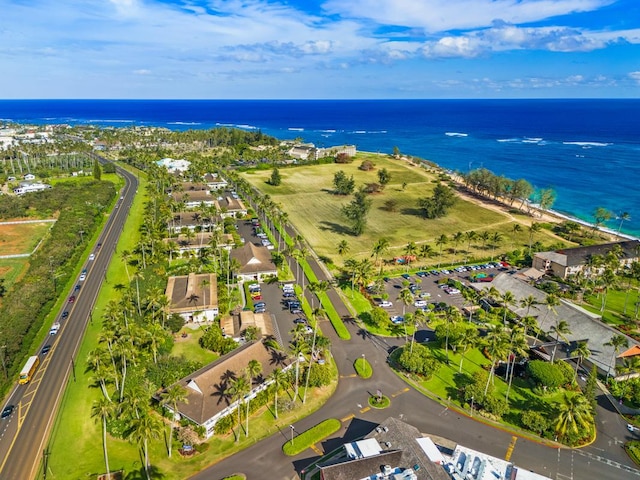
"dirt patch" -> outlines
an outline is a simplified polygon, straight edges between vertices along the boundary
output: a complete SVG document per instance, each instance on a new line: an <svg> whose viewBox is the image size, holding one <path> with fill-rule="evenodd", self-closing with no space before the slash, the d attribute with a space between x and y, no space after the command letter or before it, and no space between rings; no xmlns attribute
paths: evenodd
<svg viewBox="0 0 640 480"><path fill-rule="evenodd" d="M34 223L6 223L0 224L0 255L10 255L27 254L31 253L53 224L50 222L36 222Z"/></svg>

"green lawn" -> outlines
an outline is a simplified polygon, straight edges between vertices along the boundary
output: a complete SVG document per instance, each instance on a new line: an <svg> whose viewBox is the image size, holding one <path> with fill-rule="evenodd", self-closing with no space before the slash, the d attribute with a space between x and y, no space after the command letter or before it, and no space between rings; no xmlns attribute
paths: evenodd
<svg viewBox="0 0 640 480"><path fill-rule="evenodd" d="M199 340L204 333L204 326L194 330L190 328L184 327L176 336L175 342L170 356L183 356L188 360L197 362L203 365L210 363L217 359L219 356L215 353L200 347ZM184 338L180 334L186 333L188 337Z"/></svg>
<svg viewBox="0 0 640 480"><path fill-rule="evenodd" d="M624 309L625 311L625 298L626 300L626 317L632 319L634 318L635 309L634 305L640 300L640 293L636 290L631 290L627 297L627 293L619 290L610 290L607 295L605 309L604 313L600 311L602 301L602 297L597 295L589 295L584 298L586 305L582 305L585 309L602 316L605 322L617 325L623 324L628 322L625 318Z"/></svg>
<svg viewBox="0 0 640 480"><path fill-rule="evenodd" d="M388 238L392 247L389 256L400 255L407 242L428 243L438 252L434 241L442 234L450 235L458 231L500 231L503 237L502 250L528 244L528 234L524 228L514 239L511 229L513 222L508 216L461 200L454 206L446 217L434 220L424 220L417 209L417 199L429 196L435 186L433 182L435 175L419 167L412 167L408 163L370 154L359 154L352 164L328 164L280 169L283 181L279 187L269 186L266 182L272 172L268 170L244 172L243 177L278 203L289 216L291 222L319 255L337 260L336 245L345 238L350 246L349 256L360 258L369 258L372 244L382 237ZM339 211L352 197L331 195L333 176L338 170L342 170L348 175L353 175L357 186L377 180L377 170L366 172L357 169L364 158L373 158L378 168L386 168L391 172L392 180L382 193L370 196L373 202L364 234L357 238L350 235L347 224ZM456 246L452 244L445 246L443 262L461 261L466 243L462 242ZM471 244L471 256L481 258L491 257L492 251L479 240ZM396 211L390 213L382 207L389 198L397 201ZM535 236L534 240L551 238L549 232L544 230ZM405 190L400 187L404 181L408 184ZM432 258L431 263L438 263L438 258Z"/></svg>
<svg viewBox="0 0 640 480"><path fill-rule="evenodd" d="M338 431L341 427L341 422L337 419L332 418L323 421L311 428L297 435L291 440L287 441L283 446L283 451L286 455L293 456L302 452L316 443L323 440Z"/></svg>
<svg viewBox="0 0 640 480"><path fill-rule="evenodd" d="M366 379L371 377L373 373L372 365L365 359L367 358L362 357L354 361L354 368L357 374L362 378Z"/></svg>

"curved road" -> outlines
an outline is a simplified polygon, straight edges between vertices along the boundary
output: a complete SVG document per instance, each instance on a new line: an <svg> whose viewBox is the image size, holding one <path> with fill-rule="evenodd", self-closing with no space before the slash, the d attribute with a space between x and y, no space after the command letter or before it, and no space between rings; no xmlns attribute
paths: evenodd
<svg viewBox="0 0 640 480"><path fill-rule="evenodd" d="M84 267L87 271L86 280L75 282L81 285L80 290L68 292L67 296L76 295L75 303L66 302L60 311L68 310L69 317L62 320L60 312L56 320L61 322L60 330L56 336L48 335L43 344L52 344L52 350L44 356L38 351L41 363L30 383L16 386L6 402L17 406L12 416L0 425L0 479L31 479L35 477L45 456L43 452L56 416L60 401L69 378L76 378L74 361L95 301L126 219L138 186L138 178L125 170L118 168L118 172L126 181L116 205L97 241L103 245L94 251L95 259L87 262ZM97 157L104 164L104 159Z"/></svg>

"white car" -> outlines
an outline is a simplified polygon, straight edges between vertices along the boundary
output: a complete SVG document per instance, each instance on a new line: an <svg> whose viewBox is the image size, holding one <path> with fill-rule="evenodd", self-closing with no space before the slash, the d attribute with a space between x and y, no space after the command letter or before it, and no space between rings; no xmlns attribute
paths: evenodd
<svg viewBox="0 0 640 480"><path fill-rule="evenodd" d="M419 308L426 307L427 305L427 301L423 300L417 300L414 302L414 306Z"/></svg>
<svg viewBox="0 0 640 480"><path fill-rule="evenodd" d="M94 255L93 253L89 255L88 259L89 261L93 261L95 258L95 253Z"/></svg>
<svg viewBox="0 0 640 480"><path fill-rule="evenodd" d="M430 298L431 296L432 295L428 292L424 292L420 293L419 297L422 298Z"/></svg>
<svg viewBox="0 0 640 480"><path fill-rule="evenodd" d="M393 306L393 303L389 301L384 300L379 303L379 306L384 308L388 308Z"/></svg>
<svg viewBox="0 0 640 480"><path fill-rule="evenodd" d="M86 278L86 273L85 275L84 273L80 275L79 280L80 281L84 281Z"/></svg>

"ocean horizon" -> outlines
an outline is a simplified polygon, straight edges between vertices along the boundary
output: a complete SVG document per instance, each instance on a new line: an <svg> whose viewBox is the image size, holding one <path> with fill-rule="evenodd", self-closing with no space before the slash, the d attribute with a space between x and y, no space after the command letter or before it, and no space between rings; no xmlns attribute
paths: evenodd
<svg viewBox="0 0 640 480"><path fill-rule="evenodd" d="M403 154L434 162L444 168L463 172L482 167L510 178L524 178L537 188L552 188L558 194L552 210L588 222L593 221L593 211L600 206L606 208L616 215L627 211L632 218L622 223L621 232L640 237L640 213L634 210L640 205L640 191L637 187L640 174L640 99L513 99L509 100L0 100L0 120L26 124L48 124L95 125L106 127L155 126L178 130L230 127L251 130L256 129L280 139L298 138L321 147L354 143L359 150L391 154L396 146ZM620 222L613 219L605 225L615 232L620 226Z"/></svg>

